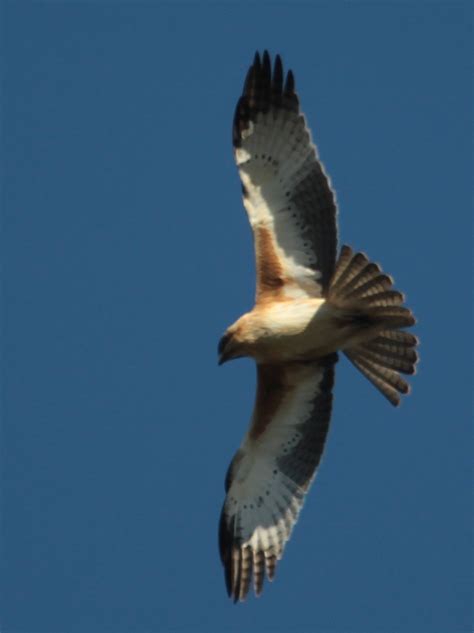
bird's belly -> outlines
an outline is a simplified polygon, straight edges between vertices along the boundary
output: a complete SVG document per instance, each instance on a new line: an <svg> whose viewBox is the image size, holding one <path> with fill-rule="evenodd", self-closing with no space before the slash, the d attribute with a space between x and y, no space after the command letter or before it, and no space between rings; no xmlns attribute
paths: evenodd
<svg viewBox="0 0 474 633"><path fill-rule="evenodd" d="M315 359L324 356L340 349L344 342L344 332L338 327L331 307L322 299L316 299L299 303L295 302L274 306L263 315L262 324L262 334L255 343L254 356L259 363L284 362Z"/></svg>

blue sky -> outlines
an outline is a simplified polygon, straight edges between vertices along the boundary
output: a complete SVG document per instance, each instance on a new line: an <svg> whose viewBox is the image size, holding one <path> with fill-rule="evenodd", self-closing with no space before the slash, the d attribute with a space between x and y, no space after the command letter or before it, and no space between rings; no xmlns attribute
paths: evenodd
<svg viewBox="0 0 474 633"><path fill-rule="evenodd" d="M3 222L2 628L5 633L191 632L454 633L470 631L472 312L471 252L472 96L470 91L472 22L467 2L359 3L222 3L4 2L2 6L4 96L2 100ZM225 327L252 305L254 289L253 247L231 149L231 119L244 76L256 48L281 53L285 66L294 70L302 105L339 199L341 240L365 251L393 276L417 315L422 357L411 396L395 411L345 359L338 364L332 425L322 466L274 581L260 598L235 607L227 598L216 546L225 470L245 431L253 404L255 370L247 359L217 368L216 345Z"/></svg>

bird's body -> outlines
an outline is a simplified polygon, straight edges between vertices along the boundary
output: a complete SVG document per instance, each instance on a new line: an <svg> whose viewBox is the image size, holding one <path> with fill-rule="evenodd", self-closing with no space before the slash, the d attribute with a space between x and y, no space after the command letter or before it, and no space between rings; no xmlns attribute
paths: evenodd
<svg viewBox="0 0 474 633"><path fill-rule="evenodd" d="M252 311L244 315L227 330L233 333L235 344L235 356L250 356L258 363L273 363L305 361L315 361L339 350L349 350L353 346L373 338L376 332L385 329L383 324L368 324L351 311L331 305L327 300L320 298L298 298L281 301L257 304Z"/></svg>
<svg viewBox="0 0 474 633"><path fill-rule="evenodd" d="M243 200L254 236L257 280L255 306L227 329L219 344L220 363L244 356L254 358L257 368L257 387L255 405L248 430L231 463L226 478L226 497L220 519L219 542L228 593L236 601L245 599L253 577L254 593L261 594L265 577L271 580L315 474L325 445L332 408L332 391L338 354L340 350L394 406L410 388L400 373L413 374L417 360L417 338L403 329L416 323L411 311L403 305L404 296L393 288L393 280L361 254L344 245L337 260L337 210L335 196L299 107L291 70L285 77L279 55L272 68L268 52L255 56L236 109L233 131L234 152L242 184Z"/></svg>

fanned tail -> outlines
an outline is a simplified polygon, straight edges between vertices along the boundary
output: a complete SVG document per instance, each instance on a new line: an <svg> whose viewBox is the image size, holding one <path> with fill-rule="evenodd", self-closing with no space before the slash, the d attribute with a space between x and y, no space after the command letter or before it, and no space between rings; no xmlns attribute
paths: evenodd
<svg viewBox="0 0 474 633"><path fill-rule="evenodd" d="M343 245L329 289L327 299L334 306L341 309L348 319L368 328L373 326L374 336L343 350L347 357L394 406L400 404L400 394L407 394L410 390L409 384L399 374L414 374L418 356L416 349L418 340L416 336L398 329L414 325L416 321L412 311L402 304L405 299L403 294L393 288L393 278L383 273L378 265L369 261L364 253L354 253L350 247Z"/></svg>

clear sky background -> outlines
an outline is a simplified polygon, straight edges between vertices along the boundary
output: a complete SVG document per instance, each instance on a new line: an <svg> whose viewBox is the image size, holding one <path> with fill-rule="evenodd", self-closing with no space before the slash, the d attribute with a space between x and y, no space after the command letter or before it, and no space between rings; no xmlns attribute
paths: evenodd
<svg viewBox="0 0 474 633"><path fill-rule="evenodd" d="M457 633L470 631L472 312L471 247L472 99L470 90L472 22L468 3L418 2L224 3L4 2L2 6L3 75L2 124L3 197L2 594L2 633L296 632L337 633ZM393 275L419 320L421 360L411 394L397 411L343 358L338 364L332 425L322 466L272 585L267 585L262 598L234 606L227 598L217 548L217 530L226 468L248 424L254 397L255 368L247 359L217 368L216 345L226 326L252 305L254 290L253 246L231 148L231 119L245 74L256 48L282 54L285 66L293 68L303 108L339 199L341 240L365 251Z"/></svg>

